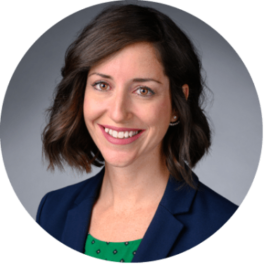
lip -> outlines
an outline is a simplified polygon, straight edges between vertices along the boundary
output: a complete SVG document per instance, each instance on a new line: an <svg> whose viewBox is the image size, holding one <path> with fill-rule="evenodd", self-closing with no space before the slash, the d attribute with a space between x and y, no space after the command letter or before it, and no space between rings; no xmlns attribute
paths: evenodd
<svg viewBox="0 0 264 264"><path fill-rule="evenodd" d="M115 138L111 136L107 133L106 133L104 128L107 128L112 129L116 131L137 131L141 129L123 128L119 128L112 126L104 125L100 125L98 124L103 134L107 140L108 141L113 144L118 145L124 145L129 144L133 142L139 138L145 130L141 130L138 134L132 137L120 139L119 138Z"/></svg>
<svg viewBox="0 0 264 264"><path fill-rule="evenodd" d="M100 126L104 128L108 128L119 132L120 131L125 131L123 132L128 131L138 131L143 129L128 128L124 128L116 127L107 125L103 125L97 124Z"/></svg>

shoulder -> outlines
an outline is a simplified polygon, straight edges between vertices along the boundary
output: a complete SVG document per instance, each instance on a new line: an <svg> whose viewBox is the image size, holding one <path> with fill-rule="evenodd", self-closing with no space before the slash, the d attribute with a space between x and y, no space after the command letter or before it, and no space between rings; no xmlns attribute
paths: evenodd
<svg viewBox="0 0 264 264"><path fill-rule="evenodd" d="M199 209L200 212L209 214L213 214L218 215L221 219L221 215L226 219L227 217L232 216L234 215L237 210L238 212L239 207L220 194L210 188L200 181L197 175L192 171L192 175L197 188L198 189L194 192L193 207Z"/></svg>
<svg viewBox="0 0 264 264"><path fill-rule="evenodd" d="M196 192L196 196L194 201L194 205L201 213L205 211L208 213L216 214L218 215L222 215L222 217L228 216L230 217L235 211L239 207L227 199L211 189L207 186L200 182L199 181L198 187Z"/></svg>
<svg viewBox="0 0 264 264"><path fill-rule="evenodd" d="M161 205L178 218L182 220L182 222L187 224L198 229L200 228L211 229L212 233L215 229L216 230L222 226L232 215L236 210L239 207L205 185L199 181L198 177L193 173L194 184L196 188L192 188L186 184L183 184L172 177L169 180L165 192L163 199L162 197Z"/></svg>
<svg viewBox="0 0 264 264"><path fill-rule="evenodd" d="M238 206L222 196L199 181L198 177L192 171L192 175L195 188L193 188L188 185L178 181L173 177L169 179L164 196L161 202L161 204L169 210L173 214L182 214L196 216L210 217L210 215L219 215L219 219L223 219L228 218L234 213Z"/></svg>
<svg viewBox="0 0 264 264"><path fill-rule="evenodd" d="M59 214L62 215L65 211L65 213L77 202L88 197L92 197L97 195L97 190L100 183L104 173L102 169L98 174L90 178L76 184L72 185L56 190L50 192L45 195L42 199L38 208L36 220L38 223L42 225L44 221L50 217L53 217Z"/></svg>
<svg viewBox="0 0 264 264"><path fill-rule="evenodd" d="M178 243L173 248L170 255L176 255L197 245L212 235L224 225L237 210L238 206L211 189L198 180L197 176L195 176L197 187L195 190L188 187L180 189L180 194L177 198L173 200L173 203L178 205L178 208L183 201L184 200L179 198L184 198L185 201L189 201L185 205L183 211L175 210L174 218L182 224L183 228L178 238Z"/></svg>
<svg viewBox="0 0 264 264"><path fill-rule="evenodd" d="M97 175L90 178L76 184L71 185L57 190L52 191L48 193L44 196L42 200L44 200L47 204L47 202L52 201L53 205L55 203L57 204L69 202L74 202L84 188L90 187L94 184L95 184L98 177L98 175Z"/></svg>
<svg viewBox="0 0 264 264"><path fill-rule="evenodd" d="M224 225L237 209L237 206L208 187L199 181L197 176L193 172L193 180L196 188L193 188L181 181L176 180L175 177L170 177L163 197L158 208L158 214L154 217L155 222L152 229L153 237L157 236L156 231L161 235L163 234L160 230L165 230L164 236L169 241L170 239L175 241L168 256L172 256L183 252L199 244L212 235Z"/></svg>
<svg viewBox="0 0 264 264"><path fill-rule="evenodd" d="M195 220L194 225L201 230L205 230L215 232L216 232L229 222L239 209L239 206L236 205L201 182L199 182L198 186L198 190L196 191L190 211L193 220Z"/></svg>

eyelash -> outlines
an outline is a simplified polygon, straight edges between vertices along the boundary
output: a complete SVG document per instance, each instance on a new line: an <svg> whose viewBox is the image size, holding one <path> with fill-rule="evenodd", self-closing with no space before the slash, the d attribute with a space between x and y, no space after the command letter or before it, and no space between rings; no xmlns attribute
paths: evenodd
<svg viewBox="0 0 264 264"><path fill-rule="evenodd" d="M101 92L108 91L110 87L109 84L105 83L107 82L100 81L95 83L91 86L96 90L101 91ZM155 94L151 89L145 86L141 86L137 88L136 91L139 91L141 89L145 89L149 92L148 93L147 95L142 95L138 93L135 93L140 96L147 97L151 96ZM106 90L101 90L100 88L96 88L97 85L101 85L99 84L104 84L108 86L109 88Z"/></svg>

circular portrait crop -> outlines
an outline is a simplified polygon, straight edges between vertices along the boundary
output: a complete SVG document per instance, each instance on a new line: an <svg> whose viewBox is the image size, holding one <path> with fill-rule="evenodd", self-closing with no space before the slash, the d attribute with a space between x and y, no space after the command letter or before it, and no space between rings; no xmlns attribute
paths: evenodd
<svg viewBox="0 0 264 264"><path fill-rule="evenodd" d="M4 100L1 119L1 145L5 167L14 191L25 208L46 233L70 248L86 256L106 261L123 262L145 262L165 259L185 252L204 242L221 228L235 213L245 197L255 176L260 156L262 141L262 120L258 97L249 73L238 55L223 37L202 21L191 15L171 6L146 1L120 1L100 4L84 9L65 18L44 33L30 48L20 62L11 79Z"/></svg>

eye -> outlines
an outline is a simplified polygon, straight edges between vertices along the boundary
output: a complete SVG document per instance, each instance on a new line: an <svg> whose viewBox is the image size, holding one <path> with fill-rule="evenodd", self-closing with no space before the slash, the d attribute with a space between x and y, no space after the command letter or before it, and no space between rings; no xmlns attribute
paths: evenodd
<svg viewBox="0 0 264 264"><path fill-rule="evenodd" d="M96 90L102 91L106 91L110 89L110 86L105 82L99 81L101 82L97 82L92 85Z"/></svg>
<svg viewBox="0 0 264 264"><path fill-rule="evenodd" d="M155 94L150 88L146 87L139 87L136 91L137 94L143 96L150 96Z"/></svg>

